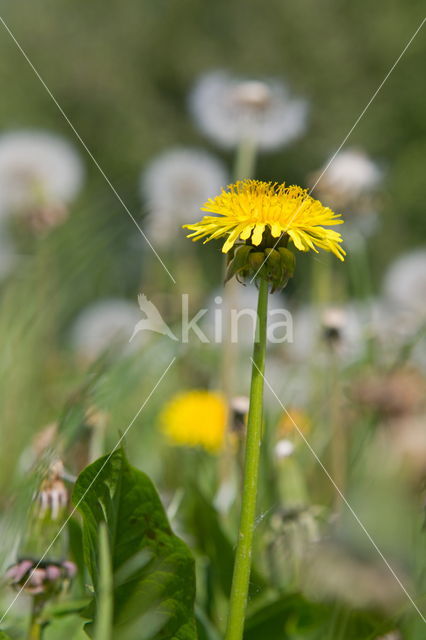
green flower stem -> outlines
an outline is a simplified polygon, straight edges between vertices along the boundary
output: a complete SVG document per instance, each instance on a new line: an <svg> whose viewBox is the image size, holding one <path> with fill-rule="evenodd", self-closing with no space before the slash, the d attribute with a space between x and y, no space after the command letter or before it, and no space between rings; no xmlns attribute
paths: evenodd
<svg viewBox="0 0 426 640"><path fill-rule="evenodd" d="M257 150L255 141L250 138L242 139L237 147L235 160L234 175L235 180L241 180L251 178L254 176L255 169Z"/></svg>
<svg viewBox="0 0 426 640"><path fill-rule="evenodd" d="M331 466L333 478L339 490L335 489L334 495L335 509L336 514L340 513L341 509L344 504L342 498L346 491L347 465L347 440L341 408L343 403L341 379L337 354L332 351L330 354L329 366L330 372L330 386L328 390L329 396L329 414L331 453Z"/></svg>
<svg viewBox="0 0 426 640"><path fill-rule="evenodd" d="M40 623L36 620L32 620L31 623L28 635L28 640L41 640L42 636L42 629Z"/></svg>
<svg viewBox="0 0 426 640"><path fill-rule="evenodd" d="M239 640L243 637L245 613L247 602L251 565L253 536L255 521L261 438L262 434L264 373L266 346L267 314L268 298L268 281L261 279L259 288L258 309L258 335L254 345L253 354L252 376L250 394L250 407L248 417L241 514L230 601L230 607L225 640Z"/></svg>
<svg viewBox="0 0 426 640"><path fill-rule="evenodd" d="M224 290L223 300L224 318L223 351L222 349L221 378L222 390L229 406L235 392L236 364L238 357L237 343L231 341L231 310L238 308L239 293L238 289L240 285L233 277L227 284ZM252 178L255 171L257 152L255 140L248 138L244 138L239 143L236 150L233 170L234 180L242 180ZM225 446L221 461L220 475L222 483L226 484L231 476L233 467L232 463L234 455L229 444ZM223 279L225 279L227 261L225 256L223 263ZM230 427L230 415L228 415L228 427Z"/></svg>
<svg viewBox="0 0 426 640"><path fill-rule="evenodd" d="M228 402L232 399L234 391L236 372L235 374L237 355L237 345L231 341L231 319L230 321L231 310L237 308L238 297L238 284L234 278L227 285L224 292L223 305L225 312L224 342L222 370L222 383L224 394ZM234 172L234 180L241 180L252 178L254 174L256 161L256 146L255 141L249 138L246 138L241 140L236 150ZM226 271L226 257L224 260L224 279ZM229 468L229 461L226 461L226 467Z"/></svg>
<svg viewBox="0 0 426 640"><path fill-rule="evenodd" d="M43 602L38 596L34 596L32 603L31 615L27 638L29 640L42 640L42 625L40 621L40 617L43 606Z"/></svg>

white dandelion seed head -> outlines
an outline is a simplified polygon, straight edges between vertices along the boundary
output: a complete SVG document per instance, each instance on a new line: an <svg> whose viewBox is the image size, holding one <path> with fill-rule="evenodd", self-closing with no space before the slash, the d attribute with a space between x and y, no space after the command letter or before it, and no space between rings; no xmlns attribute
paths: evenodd
<svg viewBox="0 0 426 640"><path fill-rule="evenodd" d="M348 197L356 197L366 192L370 192L377 188L383 176L381 170L376 163L372 161L366 153L361 150L355 149L347 149L338 153L334 159L330 158L318 172L320 179L318 185L318 189L326 189L333 192L345 194Z"/></svg>
<svg viewBox="0 0 426 640"><path fill-rule="evenodd" d="M236 396L231 399L230 404L231 409L235 412L243 415L248 413L249 409L250 401L247 396Z"/></svg>
<svg viewBox="0 0 426 640"><path fill-rule="evenodd" d="M321 314L314 308L308 305L294 312L294 341L289 343L287 351L290 358L296 362L304 362L309 360L313 353L322 353L317 349L326 343L334 343L341 358L347 362L355 360L362 355L365 348L366 338L373 332L376 310L374 302L370 301L364 305L360 304L354 304L326 309Z"/></svg>
<svg viewBox="0 0 426 640"><path fill-rule="evenodd" d="M347 315L344 309L337 307L329 307L324 310L322 317L322 322L323 326L327 329L333 329L339 331L343 331L347 323Z"/></svg>
<svg viewBox="0 0 426 640"><path fill-rule="evenodd" d="M383 282L382 313L377 329L377 333L389 353L397 352L405 345L412 342L412 346L410 350L410 361L416 364L421 370L426 371L426 343L420 339L426 323L426 250L420 249L401 256L392 263L385 274Z"/></svg>
<svg viewBox="0 0 426 640"><path fill-rule="evenodd" d="M209 199L221 191L228 184L228 175L222 163L212 155L204 151L190 148L176 148L159 155L147 168L141 175L140 186L142 198L147 203L148 213L146 221L147 236L158 245L167 245L181 234L181 224L194 222L200 218L200 207Z"/></svg>
<svg viewBox="0 0 426 640"><path fill-rule="evenodd" d="M288 439L280 439L276 444L274 448L274 452L275 456L278 460L286 458L292 455L294 452L295 447L292 441Z"/></svg>
<svg viewBox="0 0 426 640"><path fill-rule="evenodd" d="M264 110L269 107L272 99L272 92L270 87L265 82L249 80L247 81L242 81L235 85L233 91L232 100L235 105L239 105L243 109Z"/></svg>
<svg viewBox="0 0 426 640"><path fill-rule="evenodd" d="M386 301L398 311L404 313L410 313L415 316L421 321L426 321L426 249L420 249L400 256L392 263L385 274L383 284L383 290Z"/></svg>
<svg viewBox="0 0 426 640"><path fill-rule="evenodd" d="M245 139L252 140L261 150L272 150L288 144L304 133L307 124L308 104L306 100L292 97L287 87L279 80L256 81L236 78L223 71L215 71L203 75L196 84L189 97L190 110L200 129L210 138L224 148L233 148Z"/></svg>
<svg viewBox="0 0 426 640"><path fill-rule="evenodd" d="M392 365L401 353L401 349L409 345L409 350L406 354L408 361L426 372L426 342L420 338L424 329L426 318L423 306L423 312L408 306L395 305L395 301L389 299L385 294L372 305L370 317L364 329L364 333L373 339L381 349L380 356L382 362Z"/></svg>
<svg viewBox="0 0 426 640"><path fill-rule="evenodd" d="M79 156L70 143L58 136L47 132L32 130L23 130L5 133L0 136L0 211L4 214L11 213L44 203L52 203L68 204L78 193L82 186L84 178L84 168Z"/></svg>
<svg viewBox="0 0 426 640"><path fill-rule="evenodd" d="M141 318L141 311L135 303L122 299L105 299L91 304L80 312L71 330L71 343L76 353L84 359L90 361L96 358L113 346L120 347L120 353L126 355L135 351L144 343L144 336L143 332L138 333L129 345L129 340L136 324Z"/></svg>

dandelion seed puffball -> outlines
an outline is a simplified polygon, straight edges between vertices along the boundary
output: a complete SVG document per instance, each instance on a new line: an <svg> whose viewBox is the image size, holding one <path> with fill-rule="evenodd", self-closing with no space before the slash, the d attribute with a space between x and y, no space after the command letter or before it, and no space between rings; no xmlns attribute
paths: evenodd
<svg viewBox="0 0 426 640"><path fill-rule="evenodd" d="M290 456L294 453L294 445L292 441L288 439L280 439L276 444L274 449L274 453L277 459L282 459L286 458Z"/></svg>
<svg viewBox="0 0 426 640"><path fill-rule="evenodd" d="M235 78L223 71L215 71L203 75L196 84L189 98L190 109L200 129L214 141L225 148L232 148L245 139L252 140L261 150L271 150L288 144L301 135L306 129L308 106L307 100L291 97L286 86L278 80L250 81Z"/></svg>
<svg viewBox="0 0 426 640"><path fill-rule="evenodd" d="M420 249L401 256L391 264L384 278L383 289L386 300L399 311L411 311L426 321L426 249Z"/></svg>
<svg viewBox="0 0 426 640"><path fill-rule="evenodd" d="M138 333L129 345L129 340L137 323L141 320L142 315L137 305L126 300L118 299L106 299L92 304L81 311L71 331L71 344L79 356L90 361L95 359L114 344L118 344L123 347L120 353L127 354L137 349L142 343L144 339L144 332Z"/></svg>
<svg viewBox="0 0 426 640"><path fill-rule="evenodd" d="M147 234L157 245L165 246L181 235L181 224L189 220L196 221L200 215L200 207L205 201L219 192L227 185L228 177L225 169L221 162L209 153L195 149L187 148L177 148L166 152L157 157L141 175L140 187L142 196L147 205L148 213L146 224Z"/></svg>
<svg viewBox="0 0 426 640"><path fill-rule="evenodd" d="M0 210L4 215L36 205L48 203L56 203L67 204L75 197L82 187L84 176L84 169L79 156L71 145L65 140L58 136L42 131L24 131L19 131L6 133L0 136Z"/></svg>
<svg viewBox="0 0 426 640"><path fill-rule="evenodd" d="M338 153L335 158L331 157L325 165L318 171L318 189L326 188L340 193L344 193L349 197L355 197L367 192L373 191L378 185L382 178L382 172L377 165L371 160L367 154L360 150L356 149L348 149Z"/></svg>
<svg viewBox="0 0 426 640"><path fill-rule="evenodd" d="M288 344L287 352L295 362L307 362L315 353L319 353L318 347L327 342L335 340L339 355L346 361L356 360L362 354L364 347L364 333L372 331L374 316L374 305L368 304L364 306L351 304L340 309L336 308L326 309L321 316L313 307L307 306L298 310L293 314L294 340Z"/></svg>

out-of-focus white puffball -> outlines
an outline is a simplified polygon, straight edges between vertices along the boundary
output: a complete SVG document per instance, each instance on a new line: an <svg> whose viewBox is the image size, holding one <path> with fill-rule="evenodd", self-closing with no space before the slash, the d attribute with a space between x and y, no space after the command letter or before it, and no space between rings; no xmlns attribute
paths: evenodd
<svg viewBox="0 0 426 640"><path fill-rule="evenodd" d="M276 79L261 81L236 78L223 71L215 71L204 74L195 85L189 97L190 109L199 128L216 143L225 148L231 148L246 140L252 141L260 150L272 150L288 144L303 134L307 125L308 103L304 99L292 97L285 84Z"/></svg>
<svg viewBox="0 0 426 640"><path fill-rule="evenodd" d="M386 301L398 311L403 312L410 312L418 317L420 321L426 321L426 249L420 249L401 256L392 262L385 275L383 285L383 290Z"/></svg>
<svg viewBox="0 0 426 640"><path fill-rule="evenodd" d="M144 343L146 334L139 332L129 345L129 340L133 333L135 326L142 318L141 312L136 303L121 299L103 299L88 306L80 312L71 330L71 343L78 356L87 361L93 360L112 347L118 347L120 354L126 355L136 350Z"/></svg>
<svg viewBox="0 0 426 640"><path fill-rule="evenodd" d="M424 372L426 368L426 346L422 336L426 322L426 249L420 249L401 256L392 263L385 274L383 284L382 316L379 334L387 348L391 353L412 342L410 353L410 360L416 363Z"/></svg>
<svg viewBox="0 0 426 640"><path fill-rule="evenodd" d="M232 411L238 414L243 415L248 414L250 402L248 396L236 396L231 399L230 403L230 407Z"/></svg>
<svg viewBox="0 0 426 640"><path fill-rule="evenodd" d="M364 151L357 149L347 149L330 158L321 168L310 176L311 187L322 202L336 211L343 213L345 218L345 240L350 251L357 252L364 249L365 238L375 233L379 224L378 206L380 206L379 187L383 177L383 171Z"/></svg>
<svg viewBox="0 0 426 640"><path fill-rule="evenodd" d="M332 191L343 193L351 197L358 196L365 192L369 192L377 188L382 178L382 172L375 162L372 161L366 153L361 150L355 149L348 149L339 152L335 157L331 157L318 172L318 188L326 188Z"/></svg>
<svg viewBox="0 0 426 640"><path fill-rule="evenodd" d="M280 439L276 444L274 448L274 453L276 458L280 460L291 456L294 452L295 447L292 441L288 439Z"/></svg>
<svg viewBox="0 0 426 640"><path fill-rule="evenodd" d="M296 361L307 362L318 352L318 347L326 344L331 348L345 361L352 361L362 355L366 345L366 341L376 330L376 317L380 310L375 303L371 302L366 304L354 304L326 309L321 313L311 306L307 306L295 311L293 316L294 336L293 342L288 344L287 351L290 358Z"/></svg>
<svg viewBox="0 0 426 640"><path fill-rule="evenodd" d="M80 157L70 143L58 136L44 131L28 130L3 133L0 137L0 212L4 215L25 210L32 207L49 204L66 205L75 198L83 185L84 177L84 168Z"/></svg>
<svg viewBox="0 0 426 640"><path fill-rule="evenodd" d="M204 151L190 148L176 148L160 155L142 172L140 181L141 195L147 207L146 227L147 235L157 246L167 246L183 233L181 228L182 224L194 222L202 216L200 208L208 199L218 194L228 184L228 175L222 163L212 155Z"/></svg>

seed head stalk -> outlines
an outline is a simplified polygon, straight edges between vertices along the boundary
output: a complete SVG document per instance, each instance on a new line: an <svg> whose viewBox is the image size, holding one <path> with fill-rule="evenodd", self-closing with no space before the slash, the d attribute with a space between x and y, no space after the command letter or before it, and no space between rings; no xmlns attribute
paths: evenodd
<svg viewBox="0 0 426 640"><path fill-rule="evenodd" d="M229 613L225 640L241 640L244 629L244 622L247 603L251 566L253 537L255 522L261 440L262 436L263 412L263 397L266 342L268 296L268 281L261 278L259 286L257 332L253 350L253 358L250 397L250 405L248 418L243 481L243 490L239 530L231 592Z"/></svg>
<svg viewBox="0 0 426 640"><path fill-rule="evenodd" d="M223 300L224 320L224 327L221 372L221 381L222 391L230 408L235 393L236 381L236 364L238 357L237 345L232 339L231 311L238 308L239 293L237 281L233 278L227 284L224 290ZM255 172L257 153L257 146L254 138L246 137L241 140L236 148L233 171L235 180L242 180L252 178ZM232 474L233 453L228 440L226 440L220 467L221 483L227 485ZM227 264L226 256L223 263L223 273L225 278ZM231 427L230 413L228 409L228 431Z"/></svg>
<svg viewBox="0 0 426 640"><path fill-rule="evenodd" d="M27 640L42 640L42 626L40 618L44 603L40 596L34 596L32 600L31 614L27 637Z"/></svg>

